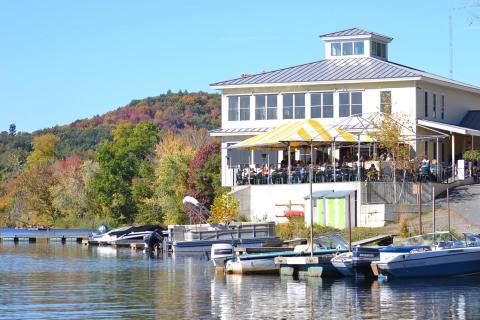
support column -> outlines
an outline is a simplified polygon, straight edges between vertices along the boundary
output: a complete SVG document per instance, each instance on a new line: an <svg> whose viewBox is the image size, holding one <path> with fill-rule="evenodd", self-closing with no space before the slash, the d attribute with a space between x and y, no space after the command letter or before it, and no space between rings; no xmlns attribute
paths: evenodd
<svg viewBox="0 0 480 320"><path fill-rule="evenodd" d="M439 153L439 139L437 136L436 141L436 169L437 177L436 175L437 181L438 183L439 181L440 176Z"/></svg>
<svg viewBox="0 0 480 320"><path fill-rule="evenodd" d="M287 175L287 183L290 184L291 182L291 147L289 142L288 144L288 158Z"/></svg>
<svg viewBox="0 0 480 320"><path fill-rule="evenodd" d="M451 132L451 144L452 162L452 177L455 182L455 137L453 132Z"/></svg>

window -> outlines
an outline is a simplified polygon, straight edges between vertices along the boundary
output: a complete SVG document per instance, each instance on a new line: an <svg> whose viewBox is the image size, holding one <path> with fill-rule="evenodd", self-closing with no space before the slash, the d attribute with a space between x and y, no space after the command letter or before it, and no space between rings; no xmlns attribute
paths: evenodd
<svg viewBox="0 0 480 320"><path fill-rule="evenodd" d="M424 113L425 117L428 117L428 92L425 92L424 95Z"/></svg>
<svg viewBox="0 0 480 320"><path fill-rule="evenodd" d="M376 56L382 58L386 58L386 44L377 42L376 41L372 41L371 44L371 55Z"/></svg>
<svg viewBox="0 0 480 320"><path fill-rule="evenodd" d="M444 120L445 110L445 98L442 94L441 105L441 119Z"/></svg>
<svg viewBox="0 0 480 320"><path fill-rule="evenodd" d="M342 45L342 54L345 55L352 55L353 53L353 46L352 42L344 42Z"/></svg>
<svg viewBox="0 0 480 320"><path fill-rule="evenodd" d="M255 95L255 120L268 120L277 119L277 95Z"/></svg>
<svg viewBox="0 0 480 320"><path fill-rule="evenodd" d="M426 152L424 152L426 157L428 158L428 141L425 141L424 144L424 151Z"/></svg>
<svg viewBox="0 0 480 320"><path fill-rule="evenodd" d="M305 93L300 93L298 94L283 94L283 119L305 119Z"/></svg>
<svg viewBox="0 0 480 320"><path fill-rule="evenodd" d="M242 120L240 121L250 120L250 96L228 96L228 121L235 121Z"/></svg>
<svg viewBox="0 0 480 320"><path fill-rule="evenodd" d="M231 121L238 121L238 97L236 96L232 96L228 97L229 102L228 103L228 111L229 109L228 116L228 120Z"/></svg>
<svg viewBox="0 0 480 320"><path fill-rule="evenodd" d="M335 43L332 43L331 46L331 55L334 56L340 56L341 54L341 43L337 43L339 42Z"/></svg>
<svg viewBox="0 0 480 320"><path fill-rule="evenodd" d="M246 121L250 120L250 97L248 96L240 96L240 121Z"/></svg>
<svg viewBox="0 0 480 320"><path fill-rule="evenodd" d="M433 94L433 117L436 118L437 116L437 103L436 94Z"/></svg>
<svg viewBox="0 0 480 320"><path fill-rule="evenodd" d="M354 54L357 55L363 55L364 53L364 42L362 41L358 41L354 42Z"/></svg>
<svg viewBox="0 0 480 320"><path fill-rule="evenodd" d="M362 92L341 92L339 95L339 117L347 117L351 115L362 115Z"/></svg>
<svg viewBox="0 0 480 320"><path fill-rule="evenodd" d="M390 114L392 110L391 109L391 91L381 91L380 94L380 110L382 113L386 113Z"/></svg>
<svg viewBox="0 0 480 320"><path fill-rule="evenodd" d="M333 118L333 93L311 93L311 118Z"/></svg>

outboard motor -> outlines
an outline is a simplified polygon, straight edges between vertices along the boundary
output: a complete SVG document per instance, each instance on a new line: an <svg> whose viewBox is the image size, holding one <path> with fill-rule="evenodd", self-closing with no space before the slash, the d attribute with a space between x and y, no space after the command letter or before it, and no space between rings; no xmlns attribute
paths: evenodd
<svg viewBox="0 0 480 320"><path fill-rule="evenodd" d="M149 256L153 256L153 255L157 249L157 252L160 246L163 241L163 237L155 230L149 235L144 236L143 241L144 239L145 245L145 251Z"/></svg>
<svg viewBox="0 0 480 320"><path fill-rule="evenodd" d="M97 228L98 234L103 234L107 232L108 232L108 227L106 225L102 223L98 228L98 230Z"/></svg>
<svg viewBox="0 0 480 320"><path fill-rule="evenodd" d="M233 244L221 243L217 243L219 244L213 244L211 250L211 254L210 258L214 266L219 268L223 268L227 259L234 256Z"/></svg>

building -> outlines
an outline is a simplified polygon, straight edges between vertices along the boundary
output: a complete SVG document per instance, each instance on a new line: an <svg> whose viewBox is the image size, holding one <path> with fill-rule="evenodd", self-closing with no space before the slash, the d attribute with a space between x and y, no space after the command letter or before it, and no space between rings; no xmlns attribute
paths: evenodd
<svg viewBox="0 0 480 320"><path fill-rule="evenodd" d="M480 147L480 123L480 88L472 85L449 79L390 61L388 44L394 39L387 36L356 28L320 35L325 44L325 59L304 64L252 75L244 75L239 78L210 84L212 88L220 90L222 94L222 127L211 132L212 136L220 137L222 145L222 186L235 186L236 172L246 165L279 163L284 157L283 151L267 151L230 150L228 147L247 138L269 130L294 119L315 118L326 126L332 125L344 118L356 114L363 114L382 111L402 112L410 118L415 134L420 135L432 132L447 134L449 139L412 142L412 150L416 156L424 155L438 159L446 168L462 157L463 151ZM254 220L271 219L281 214L281 204L290 201L294 203L301 202L307 191L307 186L297 185L272 185L268 186L247 186L236 188L235 195L241 199L242 211ZM330 186L315 184L315 189L358 190L359 185L345 182ZM302 159L302 150L297 150L294 157L298 160ZM384 217L373 224L381 224L388 218Z"/></svg>

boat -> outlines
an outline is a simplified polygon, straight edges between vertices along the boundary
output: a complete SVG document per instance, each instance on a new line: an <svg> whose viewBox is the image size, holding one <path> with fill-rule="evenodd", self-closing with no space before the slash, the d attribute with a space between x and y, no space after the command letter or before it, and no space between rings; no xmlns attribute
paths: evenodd
<svg viewBox="0 0 480 320"><path fill-rule="evenodd" d="M412 249L408 252L392 254L384 254L381 250L380 260L372 262L372 269L374 273L392 278L413 278L458 276L471 274L480 273L480 239L477 235L469 234L465 234L465 240L461 241L457 239L450 233L446 232L430 234L432 242L430 246L426 245Z"/></svg>
<svg viewBox="0 0 480 320"><path fill-rule="evenodd" d="M210 252L213 244L230 244L235 247L242 247L249 248L278 246L282 244L282 240L275 236L275 222L259 223L240 223L235 222L227 224L207 224L185 225L172 225L168 226L168 240L173 252Z"/></svg>
<svg viewBox="0 0 480 320"><path fill-rule="evenodd" d="M143 243L145 238L151 236L154 231L160 232L164 229L157 225L145 225L136 227L134 226L128 226L115 229L100 234L96 234L92 235L91 239L101 244L108 244L112 245L117 244L122 242L127 243Z"/></svg>
<svg viewBox="0 0 480 320"><path fill-rule="evenodd" d="M218 268L223 268L227 259L233 257L234 255L234 248L232 244L226 243L218 243L212 245L211 250L210 259L215 267Z"/></svg>
<svg viewBox="0 0 480 320"><path fill-rule="evenodd" d="M352 252L345 252L340 254L333 257L331 261L331 262L336 269L344 276L354 276L355 274L354 270L352 266Z"/></svg>
<svg viewBox="0 0 480 320"><path fill-rule="evenodd" d="M282 255L275 258L275 263L279 265L281 274L286 275L301 275L303 274L316 277L339 277L343 274L332 264L332 258L348 251L348 244L338 235L327 235L314 239L314 248L312 253L310 246L302 255L293 256L287 255Z"/></svg>

